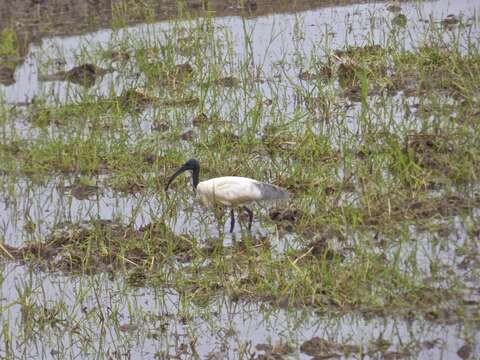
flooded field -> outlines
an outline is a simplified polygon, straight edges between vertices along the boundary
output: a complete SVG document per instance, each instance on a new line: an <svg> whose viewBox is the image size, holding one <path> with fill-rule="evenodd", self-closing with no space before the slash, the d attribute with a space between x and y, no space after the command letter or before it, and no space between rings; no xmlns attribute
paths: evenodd
<svg viewBox="0 0 480 360"><path fill-rule="evenodd" d="M477 359L480 355L480 120L480 6L477 1L327 2L183 2L160 5L134 1L99 3L97 10L68 3L57 9L47 0L25 10L20 6L9 9L18 21L2 21L0 36L0 352L1 358L192 359ZM239 209L235 230L230 234L229 208L204 208L195 199L189 176L181 176L165 191L168 178L190 157L201 161L200 180L229 175L249 177L285 188L290 194L288 201L253 204L253 227L248 231L248 213Z"/></svg>

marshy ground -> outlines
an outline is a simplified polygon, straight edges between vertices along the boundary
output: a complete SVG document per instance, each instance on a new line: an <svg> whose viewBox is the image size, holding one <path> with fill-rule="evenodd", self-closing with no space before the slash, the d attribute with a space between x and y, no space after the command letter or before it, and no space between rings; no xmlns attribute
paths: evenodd
<svg viewBox="0 0 480 360"><path fill-rule="evenodd" d="M476 359L480 353L480 187L480 34L477 1L438 1L333 5L320 2L276 6L254 1L228 3L184 2L169 4L166 21L149 2L121 1L91 17L81 15L73 27L44 15L41 1L37 18L18 17L0 32L0 238L0 358L193 359L327 359ZM255 207L256 219L249 233L246 213L232 235L228 233L228 214L223 208L204 210L193 199L188 177L178 178L167 195L163 190L167 177L190 156L201 160L203 179L227 175L246 176L287 188L292 196L288 202ZM25 29L38 31L31 41L25 40Z"/></svg>

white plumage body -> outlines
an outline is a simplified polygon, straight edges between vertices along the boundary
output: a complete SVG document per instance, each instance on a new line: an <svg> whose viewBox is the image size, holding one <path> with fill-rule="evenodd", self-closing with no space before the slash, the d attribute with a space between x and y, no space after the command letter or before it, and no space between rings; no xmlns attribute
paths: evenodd
<svg viewBox="0 0 480 360"><path fill-rule="evenodd" d="M232 207L248 204L255 201L259 201L280 199L284 199L288 198L288 192L279 187L254 180L249 178L232 176L225 176L211 179L198 183L196 190L202 204L206 206L217 203Z"/></svg>
<svg viewBox="0 0 480 360"><path fill-rule="evenodd" d="M189 159L170 177L165 187L165 192L173 180L185 171L191 171L193 188L202 203L206 206L218 203L230 207L230 232L232 233L235 225L234 208L240 206L249 214L248 230L251 230L253 218L253 213L246 205L255 201L259 201L283 199L287 199L289 195L287 191L278 186L265 183L249 178L230 176L214 178L206 181L199 182L200 165L197 159Z"/></svg>

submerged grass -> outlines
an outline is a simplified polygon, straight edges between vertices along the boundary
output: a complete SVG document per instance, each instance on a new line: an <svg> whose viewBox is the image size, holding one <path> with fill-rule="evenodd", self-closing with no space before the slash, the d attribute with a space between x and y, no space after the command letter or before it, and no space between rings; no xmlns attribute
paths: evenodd
<svg viewBox="0 0 480 360"><path fill-rule="evenodd" d="M53 232L45 243L28 243L17 248L4 245L2 254L29 263L34 262L46 269L68 273L115 272L123 269L130 283L143 286L147 284L174 289L193 298L200 296L213 296L221 289L234 298L250 301L265 301L280 305L309 306L333 308L340 310L383 308L409 310L430 310L431 306L450 296L454 289L442 290L430 287L403 272L399 263L391 263L385 256L366 249L360 244L350 249L333 250L326 239L316 241L299 250L290 250L280 257L273 255L270 242L245 236L242 243L225 250L220 242L216 241L207 246L186 235L175 236L163 222L152 223L137 229L109 221L94 221L80 224L64 224ZM423 294L429 292L429 300L426 304Z"/></svg>
<svg viewBox="0 0 480 360"><path fill-rule="evenodd" d="M139 193L158 198L163 205L157 221L135 227L133 219L109 220L100 218L63 224L39 241L15 247L3 244L1 256L69 274L107 272L124 274L131 285L174 289L188 301L207 303L220 291L237 300L264 301L280 306L310 306L318 310L358 311L380 314L397 312L410 317L412 310L434 318L442 306L455 304L455 314L462 318L460 301L467 282L453 271L446 287L431 279L442 262L436 257L418 260L416 242L404 229L412 226L414 232L462 217L475 218L480 202L478 187L480 148L478 98L480 79L480 49L468 31L457 37L446 37L439 24L426 28L424 39L409 47L402 45L398 29L385 33L385 43L330 48L327 35L323 52L315 46L310 54L297 52L296 59L283 58L292 70L277 71L281 64L256 64L250 31L244 28L244 54L238 55L233 37L206 13L205 18L175 23L168 30L156 31L148 27L139 36L114 33L107 48L92 50L90 62L112 70L114 78L106 91L88 91L89 87L104 80L93 78L93 84L72 83L74 100L64 101L41 96L22 113L3 105L1 112L0 171L10 177L45 178L72 175L78 180L70 189L73 196L82 201L105 186L115 192ZM169 198L163 193L164 179L190 155L201 160L203 178L225 175L247 176L283 186L293 194L289 206L259 213L262 230L249 235L241 230L241 240L226 248L220 219L220 239L212 232L212 216L200 218L200 226L189 228L201 215L191 215L190 193L179 191L188 185L180 180L172 187L178 194ZM15 125L23 117L34 136L25 136ZM121 6L115 9L114 27L122 25L121 14L127 9ZM100 185L91 180L99 175L107 177ZM287 243L284 251L276 251L275 243ZM179 232L177 224L186 219L187 228Z"/></svg>

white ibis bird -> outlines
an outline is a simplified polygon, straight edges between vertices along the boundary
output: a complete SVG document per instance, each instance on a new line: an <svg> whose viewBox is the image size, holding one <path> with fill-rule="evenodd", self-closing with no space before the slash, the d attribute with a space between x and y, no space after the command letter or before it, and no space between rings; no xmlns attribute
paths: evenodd
<svg viewBox="0 0 480 360"><path fill-rule="evenodd" d="M231 207L230 214L230 232L233 232L235 223L234 212L234 207L240 207L247 211L249 218L248 228L250 231L253 219L253 213L246 205L252 202L257 201L287 199L289 195L287 191L280 187L273 185L257 181L249 178L232 176L220 177L200 182L199 183L200 163L195 159L191 159L186 162L170 177L165 188L165 192L173 180L182 173L186 171L191 171L193 188L196 195L200 197L201 203L206 206L218 203Z"/></svg>

